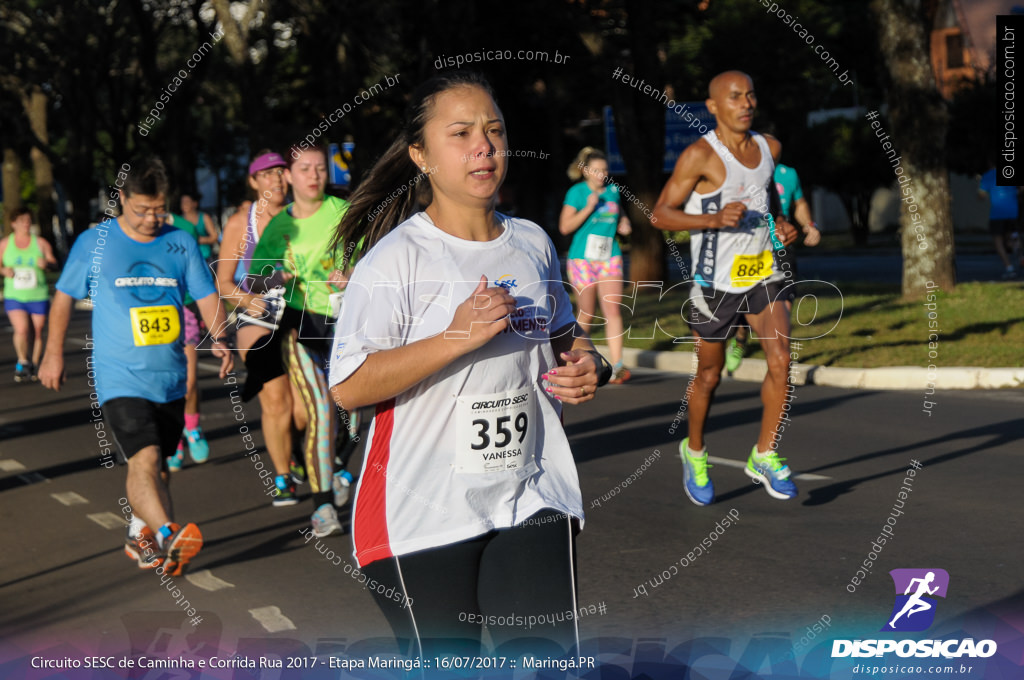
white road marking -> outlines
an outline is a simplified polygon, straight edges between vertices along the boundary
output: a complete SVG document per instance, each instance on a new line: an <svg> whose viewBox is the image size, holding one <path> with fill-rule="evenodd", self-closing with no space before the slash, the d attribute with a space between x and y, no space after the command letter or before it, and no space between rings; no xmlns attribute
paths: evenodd
<svg viewBox="0 0 1024 680"><path fill-rule="evenodd" d="M282 614L279 608L275 606L269 606L249 610L249 612L264 628L267 632L274 633L289 630L295 630L297 629L293 622Z"/></svg>
<svg viewBox="0 0 1024 680"><path fill-rule="evenodd" d="M66 492L62 493L49 494L53 498L64 505L67 506L78 504L85 504L89 502L87 499L74 492Z"/></svg>
<svg viewBox="0 0 1024 680"><path fill-rule="evenodd" d="M25 466L18 461L13 459L0 460L0 472L10 472L25 469Z"/></svg>
<svg viewBox="0 0 1024 680"><path fill-rule="evenodd" d="M209 591L215 591L223 589L236 587L234 585L219 578L213 575L210 570L206 569L192 573L188 573L185 577L187 581L199 588Z"/></svg>
<svg viewBox="0 0 1024 680"><path fill-rule="evenodd" d="M106 529L121 529L127 526L128 522L120 515L110 512L88 514L87 517L101 526Z"/></svg>
<svg viewBox="0 0 1024 680"><path fill-rule="evenodd" d="M740 461L712 456L708 456L708 462L715 464L734 468L741 469L746 467L746 461ZM808 473L801 473L793 476L795 480L818 481L828 480L832 477Z"/></svg>

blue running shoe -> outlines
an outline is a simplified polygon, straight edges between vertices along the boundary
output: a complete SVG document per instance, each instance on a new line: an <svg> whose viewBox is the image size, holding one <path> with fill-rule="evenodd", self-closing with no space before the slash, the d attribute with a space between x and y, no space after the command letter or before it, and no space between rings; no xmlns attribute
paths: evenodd
<svg viewBox="0 0 1024 680"><path fill-rule="evenodd" d="M757 483L761 483L769 495L776 499L785 500L795 498L798 494L797 486L790 480L791 471L788 466L783 464L786 458L779 458L777 451L773 450L763 455L758 454L757 446L755 445L752 450L744 470L745 474Z"/></svg>
<svg viewBox="0 0 1024 680"><path fill-rule="evenodd" d="M169 472L177 472L181 470L184 462L184 445L183 441L179 440L175 454L167 458L167 464Z"/></svg>
<svg viewBox="0 0 1024 680"><path fill-rule="evenodd" d="M295 492L295 485L291 481L290 477L285 475L278 475L275 479L275 495L272 504L276 507L284 507L294 505L298 503L298 499Z"/></svg>
<svg viewBox="0 0 1024 680"><path fill-rule="evenodd" d="M16 365L14 377L15 382L22 382L29 381L31 378L32 372L30 363L23 363L19 361Z"/></svg>
<svg viewBox="0 0 1024 680"><path fill-rule="evenodd" d="M184 434L187 440L190 456L195 463L200 464L207 462L210 450L208 442L202 432L201 428L198 427L194 429L185 429Z"/></svg>
<svg viewBox="0 0 1024 680"><path fill-rule="evenodd" d="M687 437L680 443L680 452L684 468L684 490L691 501L698 506L705 506L711 504L714 500L714 487L706 472L710 466L707 462L707 453L701 457L693 457L688 452L688 446L689 438Z"/></svg>

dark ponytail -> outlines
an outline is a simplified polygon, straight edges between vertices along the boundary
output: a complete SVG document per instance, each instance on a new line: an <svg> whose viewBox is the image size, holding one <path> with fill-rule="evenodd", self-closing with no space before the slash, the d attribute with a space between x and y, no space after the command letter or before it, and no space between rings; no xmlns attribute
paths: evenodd
<svg viewBox="0 0 1024 680"><path fill-rule="evenodd" d="M336 253L343 247L346 253L351 253L360 240L365 239L360 249L364 254L384 236L417 211L419 207L429 205L433 199L428 170L424 171L415 165L409 155L408 146L424 144L424 128L432 113L432 107L437 96L445 91L459 87L479 87L493 97L493 91L482 75L469 71L452 71L436 76L417 87L413 92L405 113L402 127L398 135L353 193L349 200L350 204L338 228L331 246Z"/></svg>

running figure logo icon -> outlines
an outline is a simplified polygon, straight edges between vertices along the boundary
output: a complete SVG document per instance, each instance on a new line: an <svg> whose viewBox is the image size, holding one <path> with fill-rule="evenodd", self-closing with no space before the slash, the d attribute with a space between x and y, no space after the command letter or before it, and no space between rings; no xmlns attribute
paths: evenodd
<svg viewBox="0 0 1024 680"><path fill-rule="evenodd" d="M936 610L936 601L933 597L946 597L949 581L949 575L944 569L897 569L890 571L896 593L894 606L889 621L881 631L901 631L906 632L923 631L930 627L934 621Z"/></svg>

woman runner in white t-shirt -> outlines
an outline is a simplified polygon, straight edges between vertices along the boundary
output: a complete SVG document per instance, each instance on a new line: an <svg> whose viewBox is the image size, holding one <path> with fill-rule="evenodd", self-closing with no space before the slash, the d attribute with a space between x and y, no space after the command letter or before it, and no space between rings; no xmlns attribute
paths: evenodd
<svg viewBox="0 0 1024 680"><path fill-rule="evenodd" d="M409 654L478 654L484 622L496 649L511 653L518 638L547 638L544 654L556 656L555 643L568 653L578 642L574 537L584 517L575 464L560 419L562 403L585 403L611 372L575 321L551 239L534 223L494 212L499 189L506 174L507 144L502 116L483 77L460 71L433 78L413 93L403 130L356 191L338 231L336 247L345 250L365 237L365 249L348 285L331 358L329 379L336 402L347 410L376 404L354 511L353 540L360 573Z"/></svg>

